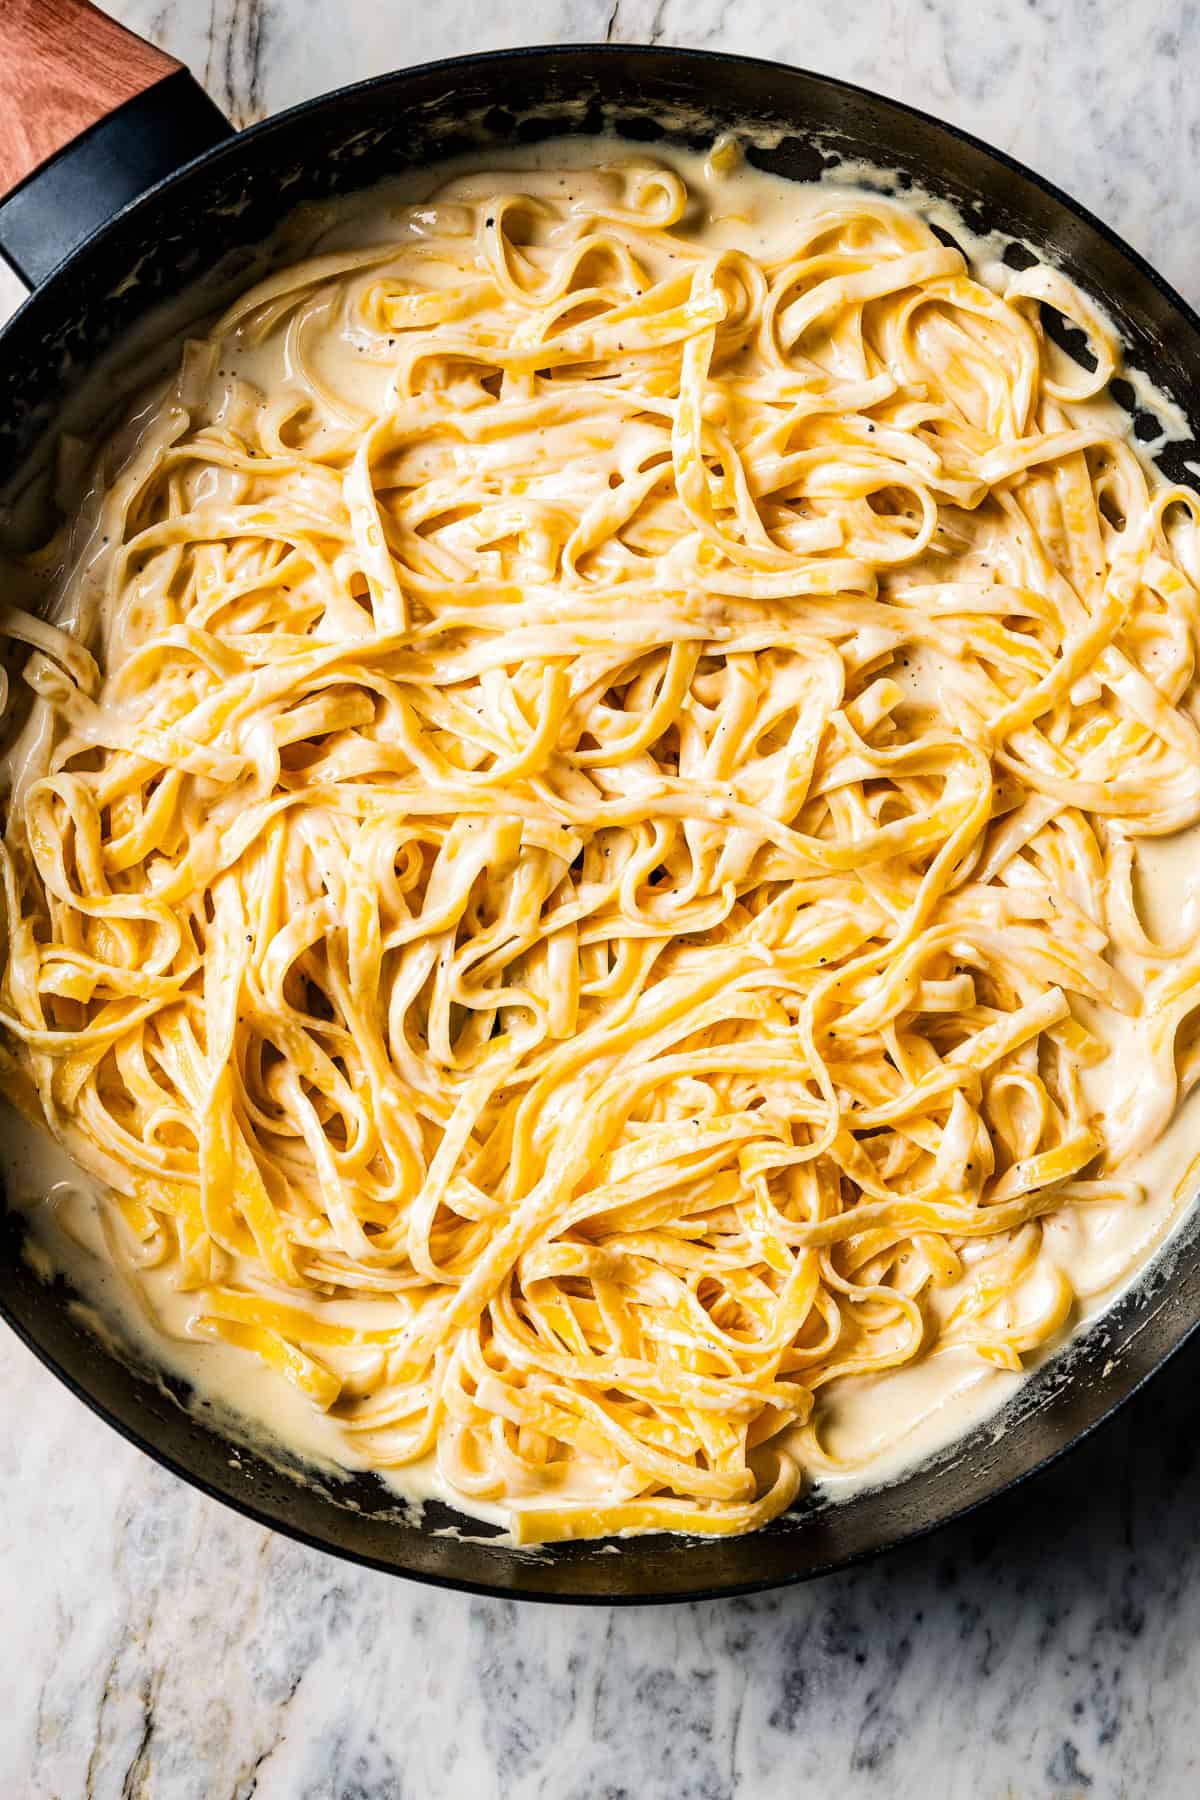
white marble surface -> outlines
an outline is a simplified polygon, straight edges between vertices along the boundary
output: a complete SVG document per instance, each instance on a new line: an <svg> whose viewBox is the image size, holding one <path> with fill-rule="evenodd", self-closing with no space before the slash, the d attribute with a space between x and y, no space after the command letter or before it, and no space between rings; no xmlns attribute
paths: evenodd
<svg viewBox="0 0 1200 1800"><path fill-rule="evenodd" d="M0 1335L0 1685L0 1796L108 1800L491 1800L722 1800L726 1796L973 1800L1180 1797L1200 1792L1194 1701L1200 1673L1200 1437L1193 1349L1107 1434L1017 1498L884 1563L783 1595L655 1612L526 1608L411 1588L294 1546L207 1502L118 1440L53 1382L7 1332ZM1028 160L1105 215L1195 301L1200 300L1199 15L1191 0L996 0L986 9L949 0L543 0L506 8L470 0L108 0L111 11L185 58L239 124L331 85L427 57L520 42L609 38L700 44L780 57L878 87L965 125Z"/></svg>

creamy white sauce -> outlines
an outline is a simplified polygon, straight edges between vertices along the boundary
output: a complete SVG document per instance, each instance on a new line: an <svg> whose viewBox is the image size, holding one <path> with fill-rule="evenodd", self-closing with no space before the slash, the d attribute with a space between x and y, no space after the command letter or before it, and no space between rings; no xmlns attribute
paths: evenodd
<svg viewBox="0 0 1200 1800"><path fill-rule="evenodd" d="M251 1355L191 1336L197 1295L176 1291L167 1272L132 1269L129 1247L96 1188L49 1137L3 1107L0 1159L10 1203L28 1212L31 1255L42 1269L64 1269L84 1300L142 1360L167 1366L224 1416L232 1437L271 1439L325 1474L368 1465L355 1460L341 1428ZM820 1395L825 1442L849 1468L821 1482L838 1499L897 1476L962 1436L1013 1398L1023 1377L993 1368L968 1351L947 1349L891 1373L835 1382ZM1196 1187L1200 1100L1193 1096L1154 1147L1119 1171L1145 1185L1141 1203L1066 1208L1045 1223L1045 1243L1081 1298L1072 1324L1075 1330L1106 1308L1138 1274L1186 1212ZM853 172L806 187L740 166L716 176L701 158L654 150L681 170L698 201L686 228L714 246L735 245L762 256L783 245L798 221L857 190ZM307 208L304 250L314 252L420 237L420 218L409 211L415 201L472 165L462 163L386 185L359 204ZM1200 830L1141 850L1146 921L1151 929L1174 933L1194 919L1200 894ZM520 172L524 189L544 183L557 199L571 196L575 173L606 157L637 154L632 147L575 138L507 152L502 164ZM1102 1113L1137 1104L1140 1042L1137 1021L1125 1021L1107 1061L1089 1073L1089 1100ZM338 389L378 411L391 370L356 354L352 334L337 342L327 333L320 355L336 360ZM230 351L226 370L270 392L286 379L285 350L277 335L255 350ZM430 1459L381 1476L406 1500L442 1499L462 1509ZM943 221L973 257L975 274L1002 292L1008 274L993 243L980 242L940 208ZM1128 418L1113 405L1094 400L1086 409L1111 429L1128 436ZM1161 394L1148 395L1169 431L1183 424ZM469 1509L483 1519L502 1522L502 1511L474 1501ZM910 678L937 680L936 669Z"/></svg>
<svg viewBox="0 0 1200 1800"><path fill-rule="evenodd" d="M1200 1093L1194 1093L1181 1107L1164 1137L1120 1171L1145 1187L1141 1202L1065 1207L1043 1221L1044 1247L1069 1277L1078 1298L1069 1333L1038 1357L1028 1357L1025 1376L993 1368L969 1350L947 1348L899 1369L867 1378L851 1378L832 1384L826 1400L828 1419L823 1441L851 1468L824 1476L821 1485L837 1498L896 1479L993 1416L1017 1396L1026 1379L1125 1294L1189 1213L1200 1184ZM1121 1076L1115 1074L1107 1091L1115 1095ZM1200 862L1199 839L1192 846Z"/></svg>
<svg viewBox="0 0 1200 1800"><path fill-rule="evenodd" d="M258 1359L232 1347L191 1336L199 1295L178 1291L168 1270L140 1267L98 1184L82 1171L47 1132L31 1124L8 1103L0 1099L0 1169L10 1205L28 1217L27 1257L41 1277L63 1272L80 1296L79 1316L111 1349L140 1365L159 1366L186 1382L232 1438L269 1451L274 1446L328 1478L369 1467L367 1459L355 1457L340 1426ZM433 1497L461 1507L429 1458L388 1479L401 1499L417 1505ZM471 1508L478 1517L502 1523L502 1512L481 1502Z"/></svg>

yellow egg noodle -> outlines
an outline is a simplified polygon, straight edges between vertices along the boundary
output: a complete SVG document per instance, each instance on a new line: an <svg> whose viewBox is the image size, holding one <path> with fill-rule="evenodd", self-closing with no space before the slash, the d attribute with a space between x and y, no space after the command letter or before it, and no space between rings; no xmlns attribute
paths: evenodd
<svg viewBox="0 0 1200 1800"><path fill-rule="evenodd" d="M520 1542L649 1530L737 1533L765 1524L836 1461L823 1435L824 1388L955 1348L1013 1371L1070 1323L1072 1283L1043 1252L1043 1222L1063 1209L1137 1204L1119 1164L1162 1132L1200 1066L1186 1028L1200 1000L1200 945L1153 940L1139 903L1138 844L1200 820L1194 494L1162 484L1089 405L1119 367L1112 331L1063 277L1040 265L988 287L911 209L839 190L801 210L785 246L713 244L677 169L613 149L604 167L461 176L396 218L392 243L317 255L257 285L186 350L177 379L99 454L91 513L43 551L76 629L6 607L19 727L3 804L4 1082L105 1186L113 1230L194 1300L189 1331L257 1356L334 1417L356 1458L388 1471L431 1457L461 1503L501 1506ZM1120 1016L1142 1020L1156 1099L1124 1130L1089 1107L1085 1081ZM1095 371L1068 362L1042 334L1042 302L1086 333Z"/></svg>

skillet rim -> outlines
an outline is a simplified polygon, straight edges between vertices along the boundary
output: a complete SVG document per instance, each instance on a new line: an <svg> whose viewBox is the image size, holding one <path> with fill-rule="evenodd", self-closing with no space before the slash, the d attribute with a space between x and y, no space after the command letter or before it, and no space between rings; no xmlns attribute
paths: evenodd
<svg viewBox="0 0 1200 1800"><path fill-rule="evenodd" d="M0 363L29 316L71 275L76 264L122 222L140 213L152 215L175 186L206 166L213 170L332 104L342 104L414 78L493 69L549 56L581 62L630 56L670 65L740 67L789 80L798 77L840 97L867 103L868 110L911 120L971 149L1040 190L1060 211L1083 225L1128 264L1195 336L1200 355L1200 315L1141 253L1083 204L1016 157L937 115L869 88L798 65L732 52L658 44L575 42L525 45L429 60L380 73L306 99L234 133L183 164L105 219L23 301L0 328ZM764 1577L674 1591L568 1593L409 1568L310 1531L224 1488L117 1415L70 1372L14 1311L0 1290L0 1317L44 1368L119 1436L196 1490L264 1528L342 1560L431 1587L490 1598L568 1606L668 1605L726 1599L784 1588L864 1564L908 1544L915 1544L1014 1491L1075 1451L1110 1422L1200 1331L1200 1305L1183 1325L1167 1324L1175 1339L1148 1366L1131 1373L1128 1386L1088 1422L1034 1462L936 1517L902 1525L874 1544L843 1554L825 1555L807 1567L779 1569ZM1197 1203L1193 1199L1141 1275L1145 1275L1184 1227L1184 1214ZM1158 1308L1130 1333L1130 1347L1158 1315ZM1117 1308L1136 1293L1141 1278L1112 1304ZM1189 1246L1192 1264L1200 1263L1199 1241ZM636 1556L633 1538L620 1545ZM1089 1324L1102 1325L1111 1308ZM100 1346L106 1361L120 1362Z"/></svg>

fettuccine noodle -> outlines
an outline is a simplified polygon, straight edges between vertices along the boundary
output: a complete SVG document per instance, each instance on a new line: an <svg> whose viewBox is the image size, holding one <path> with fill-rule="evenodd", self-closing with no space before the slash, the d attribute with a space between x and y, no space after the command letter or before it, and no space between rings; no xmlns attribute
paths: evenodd
<svg viewBox="0 0 1200 1800"><path fill-rule="evenodd" d="M0 619L30 694L4 803L2 987L6 1084L104 1185L114 1231L192 1300L190 1332L260 1359L333 1417L356 1458L384 1471L434 1459L455 1497L503 1508L519 1541L660 1529L738 1533L767 1523L837 1460L823 1435L823 1389L956 1349L1013 1372L1069 1326L1076 1296L1043 1231L1066 1208L1137 1205L1120 1165L1163 1132L1200 1066L1186 1029L1200 998L1200 946L1152 939L1138 904L1138 844L1200 820L1194 494L1162 484L1090 405L1120 365L1111 329L1061 275L1039 265L989 287L911 209L867 194L811 195L784 244L697 225L678 169L616 152L596 169L462 176L395 219L392 243L317 255L260 283L187 348L177 380L101 454L86 534L76 524L57 625L10 606ZM1087 1082L1120 1020L1136 1026L1147 1078L1124 1108L1096 1111ZM1091 372L1046 341L1043 302L1086 334Z"/></svg>

